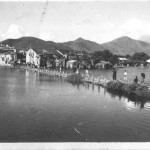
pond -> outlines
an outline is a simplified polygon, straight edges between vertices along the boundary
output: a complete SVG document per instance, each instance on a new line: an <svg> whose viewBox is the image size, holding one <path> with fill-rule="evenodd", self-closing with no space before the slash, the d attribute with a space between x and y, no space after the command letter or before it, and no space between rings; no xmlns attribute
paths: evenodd
<svg viewBox="0 0 150 150"><path fill-rule="evenodd" d="M2 142L127 142L150 141L150 134L149 130L150 126L150 102L145 103L135 102L125 97L118 96L107 92L104 88L85 83L83 84L71 84L58 77L50 76L26 70L5 68L0 68L0 140Z"/></svg>
<svg viewBox="0 0 150 150"><path fill-rule="evenodd" d="M124 71L126 70L127 72L128 80L133 81L133 80L135 77L136 75L140 81L141 79L141 73L145 73L145 82L149 83L150 85L150 80L149 76L150 72L150 66L148 66L144 68L136 67L132 67L118 68L117 71L117 80L124 80ZM111 80L112 80L112 70L110 69L99 69L95 70L89 70L89 72L90 74L95 76L96 77L104 76L106 79Z"/></svg>

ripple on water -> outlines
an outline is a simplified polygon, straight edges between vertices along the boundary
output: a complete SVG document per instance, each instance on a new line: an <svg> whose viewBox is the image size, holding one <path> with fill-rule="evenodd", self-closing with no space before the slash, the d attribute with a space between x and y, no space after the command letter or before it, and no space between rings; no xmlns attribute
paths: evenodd
<svg viewBox="0 0 150 150"><path fill-rule="evenodd" d="M102 141L129 141L130 139L136 141L143 139L144 135L150 140L149 134L150 124L150 103L141 104L130 101L126 98L113 95L109 93L103 88L86 84L81 86L73 85L67 82L63 82L57 78L51 78L49 81L49 78L45 76L34 77L30 71L25 79L23 72L22 75L14 70L14 77L10 76L9 69L7 74L0 72L6 80L0 79L1 91L3 91L0 96L2 100L1 101L0 117L1 121L1 132L0 137L2 140L2 136L8 136L10 132L13 140L13 136L18 130L21 131L19 137L23 136L30 137L32 143L37 137L37 133L39 136L39 141L49 141L52 139L46 129L46 126L49 130L57 141L95 141L93 142ZM11 127L4 119L7 120L9 117L11 125L13 125L13 131ZM22 125L25 125L30 127L29 133ZM22 119L19 118L26 118L26 122ZM27 137L24 141L29 141ZM31 128L30 125L34 125ZM19 76L21 76L21 81ZM38 80L33 80L35 78ZM20 124L18 125L18 120ZM19 117L15 117L19 115Z"/></svg>

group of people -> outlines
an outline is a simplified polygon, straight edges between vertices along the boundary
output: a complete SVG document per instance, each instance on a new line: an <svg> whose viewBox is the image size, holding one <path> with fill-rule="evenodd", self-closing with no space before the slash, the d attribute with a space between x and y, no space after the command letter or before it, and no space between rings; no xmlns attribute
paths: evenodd
<svg viewBox="0 0 150 150"><path fill-rule="evenodd" d="M116 80L117 72L117 71L114 67L113 69L113 80ZM141 83L143 83L145 79L145 73L141 73ZM126 70L124 72L124 79L127 83L127 76L128 74ZM138 78L137 75L133 81L134 83L138 83Z"/></svg>
<svg viewBox="0 0 150 150"><path fill-rule="evenodd" d="M141 83L144 83L145 77L145 73L141 73L141 78L142 76ZM133 81L136 83L138 83L138 78L137 75Z"/></svg>

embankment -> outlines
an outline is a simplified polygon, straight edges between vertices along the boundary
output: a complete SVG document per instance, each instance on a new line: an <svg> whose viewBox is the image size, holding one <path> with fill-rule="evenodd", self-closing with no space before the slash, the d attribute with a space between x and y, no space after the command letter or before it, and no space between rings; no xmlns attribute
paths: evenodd
<svg viewBox="0 0 150 150"><path fill-rule="evenodd" d="M150 100L150 89L148 89L148 88L145 84L133 83L123 83L119 81L111 81L109 82L108 82L106 87L108 91L113 92L120 94L122 94L128 96L133 96L139 99L140 100Z"/></svg>
<svg viewBox="0 0 150 150"><path fill-rule="evenodd" d="M64 71L60 73L59 71L54 70L38 69L27 67L22 67L20 68L29 70L33 71L36 71L41 73L50 75L59 76L69 81L76 83L82 82L86 82L97 85L100 85L107 89L110 92L115 92L113 93L124 95L128 97L132 96L133 98L133 95L136 99L144 101L146 100L146 101L150 100L150 90L145 84L141 84L137 83L138 84L132 83L126 83L119 81L111 81L107 80L104 78L101 79L100 77L98 78L94 78L94 76L90 77L87 78L84 74L77 74L69 72L68 71L64 72Z"/></svg>

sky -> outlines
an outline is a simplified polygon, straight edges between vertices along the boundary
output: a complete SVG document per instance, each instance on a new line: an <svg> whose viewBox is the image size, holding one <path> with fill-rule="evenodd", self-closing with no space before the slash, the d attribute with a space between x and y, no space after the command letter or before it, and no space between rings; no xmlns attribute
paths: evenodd
<svg viewBox="0 0 150 150"><path fill-rule="evenodd" d="M138 39L148 41L150 42L150 1L100 1L68 1L63 1L0 1L0 19L1 17L0 26L0 41L10 38L16 39L25 36L30 36L39 38L44 40L58 42L62 42L71 41L76 39L80 37L89 40L94 41L98 43L104 43L113 40L122 36L128 36L134 39Z"/></svg>

